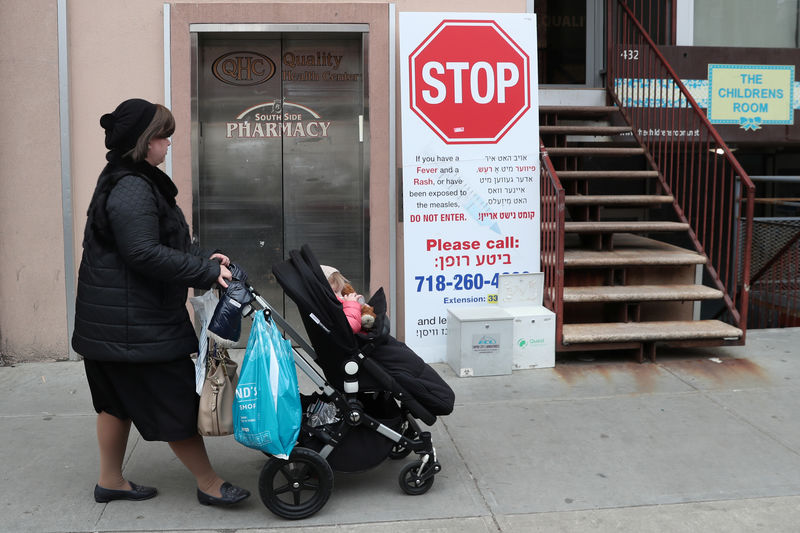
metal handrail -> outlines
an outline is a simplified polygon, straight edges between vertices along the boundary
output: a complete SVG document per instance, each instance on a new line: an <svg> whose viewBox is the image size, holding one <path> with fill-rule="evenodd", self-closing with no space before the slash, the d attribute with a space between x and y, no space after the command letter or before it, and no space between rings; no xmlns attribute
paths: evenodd
<svg viewBox="0 0 800 533"><path fill-rule="evenodd" d="M697 251L704 254L708 260L706 267L711 280L723 293L723 299L732 322L746 332L753 211L755 186L728 147L624 0L613 0L608 3L608 71L606 90L630 127L639 145L645 148L645 156L652 168L658 171L661 188L674 197L673 206L679 218L690 225L689 236ZM743 217L744 249L731 245L738 242L736 235ZM742 186L737 190L736 183L738 177Z"/></svg>
<svg viewBox="0 0 800 533"><path fill-rule="evenodd" d="M544 305L556 315L556 346L562 346L563 320L564 261L565 191L540 137L540 153L541 239L540 238L542 270L544 274Z"/></svg>
<svg viewBox="0 0 800 533"><path fill-rule="evenodd" d="M772 175L749 175L750 180L754 182L758 181L775 182L796 183L800 183L800 176L794 176Z"/></svg>

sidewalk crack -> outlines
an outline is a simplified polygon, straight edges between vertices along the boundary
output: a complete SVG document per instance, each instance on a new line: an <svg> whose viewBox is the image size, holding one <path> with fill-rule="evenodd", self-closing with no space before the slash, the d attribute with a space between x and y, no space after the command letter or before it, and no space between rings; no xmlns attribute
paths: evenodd
<svg viewBox="0 0 800 533"><path fill-rule="evenodd" d="M450 432L446 422L442 419L440 419L440 423L452 443L458 457L470 478L486 509L497 532L502 532L502 529L492 508L488 500L478 484L477 478L472 471L469 464L456 441Z"/></svg>

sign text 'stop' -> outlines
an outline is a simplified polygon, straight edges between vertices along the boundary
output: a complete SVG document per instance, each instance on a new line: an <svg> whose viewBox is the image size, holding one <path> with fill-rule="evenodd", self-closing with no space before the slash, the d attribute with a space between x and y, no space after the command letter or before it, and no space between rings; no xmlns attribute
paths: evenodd
<svg viewBox="0 0 800 533"><path fill-rule="evenodd" d="M409 56L411 108L446 144L484 143L497 143L530 107L530 89L529 58L519 45L493 20L443 20Z"/></svg>

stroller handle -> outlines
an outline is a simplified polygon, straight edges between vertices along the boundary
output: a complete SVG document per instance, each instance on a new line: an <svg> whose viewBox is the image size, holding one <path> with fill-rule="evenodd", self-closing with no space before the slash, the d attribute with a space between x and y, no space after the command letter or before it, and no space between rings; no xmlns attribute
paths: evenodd
<svg viewBox="0 0 800 533"><path fill-rule="evenodd" d="M300 346L312 359L316 361L317 355L313 349L297 331L285 320L283 316L274 309L258 292L253 286L245 282L245 287L252 296L254 300L265 314L265 318L271 318L277 326L281 328L285 334ZM324 376L319 373L305 358L297 349L293 347L294 357L294 362L309 378L317 387L327 395L332 394L334 390L328 383ZM248 316L258 309L249 304L251 309L243 309L242 316Z"/></svg>
<svg viewBox="0 0 800 533"><path fill-rule="evenodd" d="M283 330L288 333L291 338L307 353L315 360L317 359L316 353L313 349L297 331L271 306L267 300L263 298L253 286L245 282L245 286L248 291L253 297L254 301L257 302L265 314L265 318L272 318L277 325ZM244 309L242 313L245 316L249 316L255 309L251 304L250 309Z"/></svg>

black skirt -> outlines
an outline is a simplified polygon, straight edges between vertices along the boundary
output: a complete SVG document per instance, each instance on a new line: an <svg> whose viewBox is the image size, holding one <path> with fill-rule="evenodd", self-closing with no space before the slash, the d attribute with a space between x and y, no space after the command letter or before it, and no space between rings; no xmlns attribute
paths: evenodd
<svg viewBox="0 0 800 533"><path fill-rule="evenodd" d="M100 361L84 359L85 370L91 392L94 409L98 413L103 411L124 420L130 419L143 438L148 441L179 441L197 435L197 421L199 398L195 390L194 364L191 358L185 357L178 360L162 363L136 363Z"/></svg>

